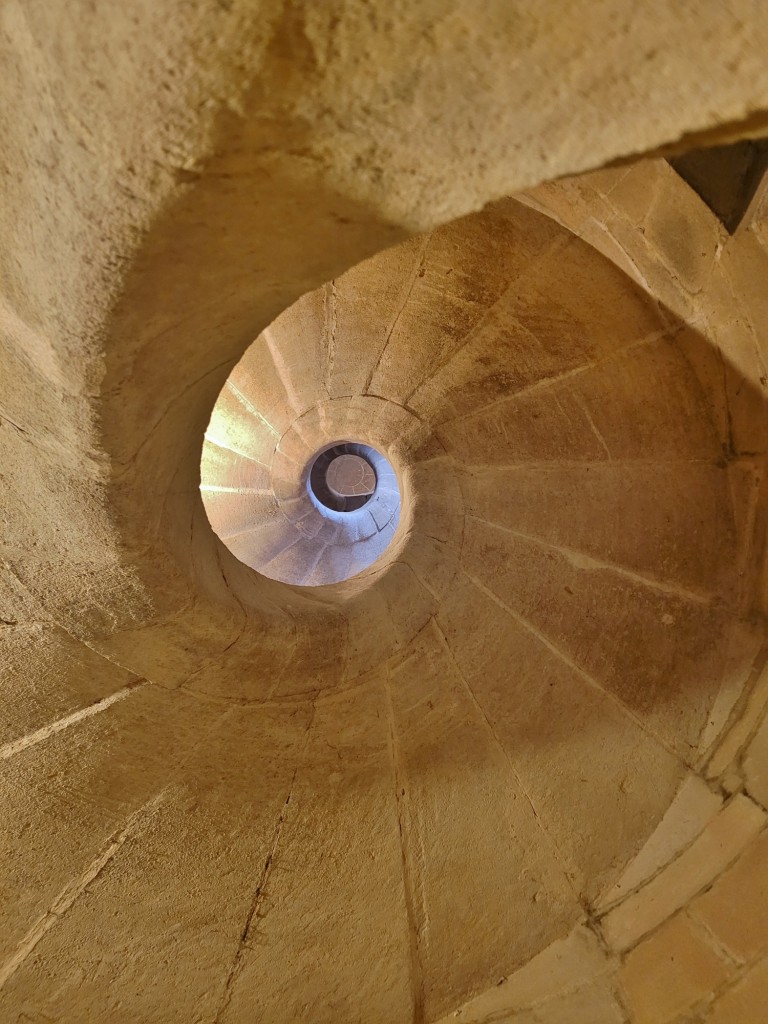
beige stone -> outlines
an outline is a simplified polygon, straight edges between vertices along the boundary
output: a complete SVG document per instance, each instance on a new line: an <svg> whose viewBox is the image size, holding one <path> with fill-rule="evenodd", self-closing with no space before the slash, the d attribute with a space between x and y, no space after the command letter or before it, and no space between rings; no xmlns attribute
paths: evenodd
<svg viewBox="0 0 768 1024"><path fill-rule="evenodd" d="M704 924L731 954L742 960L751 960L768 950L768 836L764 833L747 848L735 864L718 879L710 890L691 904L690 913Z"/></svg>
<svg viewBox="0 0 768 1024"><path fill-rule="evenodd" d="M552 1008L553 1013L565 1012L572 994L582 987L589 989L584 998L588 1006L592 994L596 1005L605 999L600 995L605 986L603 982L615 968L616 964L606 953L592 930L579 924L565 938L557 940L509 977L499 979L497 985L444 1018L445 1024L456 1017L464 1024L472 1024L526 1011L527 1007L543 1005L556 994L563 994L557 1009Z"/></svg>
<svg viewBox="0 0 768 1024"><path fill-rule="evenodd" d="M719 999L715 1003L710 1014L706 1018L707 1024L761 1024L765 1020L766 992L768 985L768 962L764 961L755 966Z"/></svg>
<svg viewBox="0 0 768 1024"><path fill-rule="evenodd" d="M536 1024L625 1024L625 1015L622 1007L613 992L610 984L604 980L586 986L538 1007L535 1012Z"/></svg>
<svg viewBox="0 0 768 1024"><path fill-rule="evenodd" d="M615 949L625 949L669 917L702 890L728 866L766 823L766 813L743 795L736 795L708 825L696 840L659 874L603 917L601 924L607 940Z"/></svg>
<svg viewBox="0 0 768 1024"><path fill-rule="evenodd" d="M684 781L658 827L624 874L599 903L598 907L605 907L623 898L646 881L676 856L697 837L720 809L722 801L698 776L689 775Z"/></svg>
<svg viewBox="0 0 768 1024"><path fill-rule="evenodd" d="M764 806L768 806L768 716L766 716L760 725L744 756L744 774L748 792Z"/></svg>
<svg viewBox="0 0 768 1024"><path fill-rule="evenodd" d="M752 678L748 682L749 695L745 707L732 723L712 757L707 767L708 777L713 778L729 769L737 760L741 752L746 746L755 730L763 720L768 702L768 670L761 655L756 663ZM759 744L755 749L759 751Z"/></svg>
<svg viewBox="0 0 768 1024"><path fill-rule="evenodd" d="M617 985L618 955L608 949L593 918L618 882L634 891L602 919L617 947L664 935L664 917L711 886L696 931L679 937L692 973L679 998L699 993L703 943L751 957L762 941L758 901L744 912L743 936L732 930L727 914L763 868L749 857L727 871L765 822L761 801L766 613L767 209L753 202L751 220L729 237L662 155L768 131L767 25L751 0L719 4L468 3L464 0L279 3L266 0L0 4L0 236L0 1020L126 1024L264 1024L518 1020L518 1024L627 1024ZM388 458L402 497L398 525L377 505L346 533L331 517L306 514L308 464L323 448L343 442L372 444ZM691 1012L747 1013L761 967L720 989L718 966ZM696 771L736 795L716 816ZM651 961L672 1003L668 960ZM374 556L359 573L353 544ZM256 533L262 560L248 564Z"/></svg>
<svg viewBox="0 0 768 1024"><path fill-rule="evenodd" d="M661 1024L678 1018L719 987L728 979L731 968L693 927L685 914L678 914L629 953L618 976L635 1024Z"/></svg>

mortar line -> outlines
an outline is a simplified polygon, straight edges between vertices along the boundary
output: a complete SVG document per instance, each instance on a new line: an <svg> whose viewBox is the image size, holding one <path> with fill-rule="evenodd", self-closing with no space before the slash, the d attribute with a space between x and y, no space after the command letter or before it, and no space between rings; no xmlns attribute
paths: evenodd
<svg viewBox="0 0 768 1024"><path fill-rule="evenodd" d="M228 451L239 457L243 458L256 464L265 469L269 468L266 464L243 451L223 442L214 437L206 431L204 438L205 441L224 451Z"/></svg>
<svg viewBox="0 0 768 1024"><path fill-rule="evenodd" d="M542 378L511 393L457 416L450 417L435 424L435 429L438 433L447 426L475 417L488 414L490 410L542 390L546 390L612 361L619 359L638 348L660 341L670 341L671 337L668 330L663 329L652 332L605 355L565 371Z"/></svg>
<svg viewBox="0 0 768 1024"><path fill-rule="evenodd" d="M237 948L226 979L222 998L212 1023L219 1024L230 1005L235 983L242 969L246 949L250 949L249 942L252 933L255 929L253 923L265 898L265 889L270 877L279 845L298 773L303 764L315 715L315 707L313 703L298 759L289 784L287 796L282 806L273 832L272 841L241 931Z"/></svg>
<svg viewBox="0 0 768 1024"><path fill-rule="evenodd" d="M334 278L325 286L323 307L324 319L324 331L326 343L326 352L324 382L326 394L331 398L331 386L336 354L337 328L337 310L338 298L335 280Z"/></svg>
<svg viewBox="0 0 768 1024"><path fill-rule="evenodd" d="M524 617L514 610L499 598L479 580L466 571L462 570L473 585L483 593L549 650L553 654L581 678L588 686L610 702L625 715L646 735L669 754L685 771L695 771L694 767L687 762L650 728L641 719L621 698L605 688L574 661L548 637Z"/></svg>
<svg viewBox="0 0 768 1024"><path fill-rule="evenodd" d="M584 399L578 396L576 403L581 410L589 425L596 439L606 453L607 461L612 461L612 456L609 448L603 436L597 427Z"/></svg>
<svg viewBox="0 0 768 1024"><path fill-rule="evenodd" d="M729 496L737 543L737 568L738 578L742 580L740 598L748 607L750 597L752 568L750 563L759 561L751 557L760 540L756 537L757 521L757 513L764 484L765 469L761 466L752 466L751 469L754 485L748 498L746 512L743 518L739 521L737 504L734 493L734 482L731 474L729 474Z"/></svg>
<svg viewBox="0 0 768 1024"><path fill-rule="evenodd" d="M678 458L638 457L629 458L625 456L608 459L581 458L533 459L520 462L486 463L480 462L462 463L461 470L466 475L478 475L491 472L547 471L564 468L570 469L595 468L616 471L625 467L671 468L676 468L683 465L700 465L710 468L721 470L725 468L720 455L715 456L685 457ZM448 456L454 458L451 452L444 452L439 455L418 461L418 465L423 465ZM727 466L736 463L750 463L754 461L753 457L742 457L738 456L728 460Z"/></svg>
<svg viewBox="0 0 768 1024"><path fill-rule="evenodd" d="M262 336L267 345L288 403L293 412L295 417L300 417L302 413L302 402L291 379L291 370L278 345L273 338L271 326L263 330Z"/></svg>
<svg viewBox="0 0 768 1024"><path fill-rule="evenodd" d="M425 1024L425 998L423 968L419 950L418 929L415 910L415 887L411 872L410 835L407 819L407 795L401 754L398 742L391 688L390 668L387 664L384 676L384 687L388 716L390 753L393 779L395 788L395 799L400 845L404 899L409 938L410 962L413 1008L412 1024Z"/></svg>
<svg viewBox="0 0 768 1024"><path fill-rule="evenodd" d="M279 437L280 433L264 416L237 385L229 377L226 384L230 390L245 408L275 436Z"/></svg>
<svg viewBox="0 0 768 1024"><path fill-rule="evenodd" d="M260 488L245 486L227 486L221 485L201 484L199 489L203 492L220 493L229 493L239 495L248 494L269 495L273 494L272 488Z"/></svg>
<svg viewBox="0 0 768 1024"><path fill-rule="evenodd" d="M218 534L220 540L224 541L249 534L253 533L257 533L273 525L275 521L273 518L248 526L241 530L231 532L226 534L222 533Z"/></svg>
<svg viewBox="0 0 768 1024"><path fill-rule="evenodd" d="M368 394L374 378L402 314L411 297L419 272L424 266L426 255L433 234L430 230L424 237L418 253L414 258L413 268L405 287L405 293L392 321L380 352L367 377L366 382L362 390L362 394Z"/></svg>
<svg viewBox="0 0 768 1024"><path fill-rule="evenodd" d="M83 873L64 887L46 912L41 915L28 931L8 960L0 968L0 990L28 958L45 935L70 909L86 889L101 873L128 840L134 837L143 818L148 817L163 799L169 787L165 786L159 793L130 815L123 827L113 833L105 847L88 866Z"/></svg>
<svg viewBox="0 0 768 1024"><path fill-rule="evenodd" d="M597 928L599 928L607 945L619 956L624 958L636 948L663 929L673 917L683 914L687 916L689 909L696 900L709 893L718 883L738 862L745 853L758 839L765 829L764 821L755 834L745 840L741 846L719 870L708 881L701 885L685 903L675 909L645 932L636 936L626 946L612 946L603 933L603 922L609 917L628 899L644 890L663 874L668 867L681 860L686 852L690 850L706 831L706 827L682 850L676 852L670 860L655 871L653 875L638 885L634 891L613 904L606 911L594 912L593 919ZM766 810L746 793L737 794L732 796L720 809L717 813L722 814L725 809L739 794L749 800L762 811Z"/></svg>
<svg viewBox="0 0 768 1024"><path fill-rule="evenodd" d="M11 741L0 747L0 760L6 760L31 747L86 719L104 711L114 704L124 699L134 690L150 685L146 679L141 678L130 682L114 693L105 697L86 707L73 712L26 735Z"/></svg>
<svg viewBox="0 0 768 1024"><path fill-rule="evenodd" d="M530 543L557 552L565 557L574 568L592 571L605 570L613 572L644 586L698 604L709 605L713 598L712 594L700 593L648 575L635 572L629 568L620 564L599 559L581 550L564 545L556 544L538 536L493 522L468 511L466 517ZM587 564L578 565L580 561Z"/></svg>
<svg viewBox="0 0 768 1024"><path fill-rule="evenodd" d="M80 644L111 666L130 673L132 669L114 657L102 651L91 642L73 633L65 621L57 618L51 618L39 617L43 610L39 605L38 597L27 587L14 570L11 563L4 559L0 559L0 565L4 568L18 588L34 603L36 616L34 621L45 626L50 625L61 629L65 635L75 643ZM153 685L153 680L138 678L132 681L132 685L142 682Z"/></svg>
<svg viewBox="0 0 768 1024"><path fill-rule="evenodd" d="M410 402L414 395L427 386L464 352L466 348L483 335L490 325L497 323L501 313L507 313L505 307L510 303L510 296L515 297L526 283L536 278L544 261L555 256L568 240L557 238L554 242L550 243L544 251L538 254L535 260L527 265L525 271L519 274L488 307L462 338L459 347L441 360L428 376L414 386L404 398L405 403ZM514 319L515 326L532 338L540 345L540 339L513 314L502 316L504 323Z"/></svg>
<svg viewBox="0 0 768 1024"><path fill-rule="evenodd" d="M143 816L149 817L160 804L190 760L197 753L194 746L186 756L179 759L171 770L169 780L158 792L135 811L130 814L122 828L113 832L104 850L74 882L68 882L47 912L42 915L29 930L13 955L0 970L0 989L24 962L49 930L70 908L81 894L112 860L127 840L134 838ZM221 726L231 712L229 708L218 716L206 731L202 741L203 746L213 731ZM136 684L144 682L151 683L140 679Z"/></svg>

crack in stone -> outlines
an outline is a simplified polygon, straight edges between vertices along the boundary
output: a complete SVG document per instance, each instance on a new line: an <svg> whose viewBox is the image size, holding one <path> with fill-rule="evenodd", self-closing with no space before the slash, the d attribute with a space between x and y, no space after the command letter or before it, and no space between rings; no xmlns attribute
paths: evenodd
<svg viewBox="0 0 768 1024"><path fill-rule="evenodd" d="M313 704L297 766L293 772L287 795L280 812L273 832L271 844L239 937L238 946L225 981L224 992L212 1024L220 1024L229 1009L236 981L242 970L246 950L251 948L251 938L258 925L253 923L261 919L259 911L265 897L265 893L279 845L298 774L306 752L310 733L314 719L315 708Z"/></svg>
<svg viewBox="0 0 768 1024"><path fill-rule="evenodd" d="M392 772L394 784L397 819L401 853L402 874L406 915L409 935L410 963L413 1009L412 1024L425 1024L425 995L424 972L419 949L419 932L415 910L415 883L412 877L409 830L406 819L407 811L407 787L405 783L402 761L399 750L392 697L390 672L387 667L384 678L384 685L389 725L389 740Z"/></svg>

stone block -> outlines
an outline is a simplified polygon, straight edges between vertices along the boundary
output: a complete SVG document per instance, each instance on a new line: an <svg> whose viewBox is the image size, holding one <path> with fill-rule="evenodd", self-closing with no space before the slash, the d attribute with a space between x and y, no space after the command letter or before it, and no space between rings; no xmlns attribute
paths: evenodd
<svg viewBox="0 0 768 1024"><path fill-rule="evenodd" d="M688 848L661 873L603 917L602 926L605 937L612 947L621 950L627 949L682 907L715 879L757 834L767 821L765 812L743 795L737 795L723 809Z"/></svg>
<svg viewBox="0 0 768 1024"><path fill-rule="evenodd" d="M661 1024L673 1020L690 1009L711 991L727 980L731 967L714 949L693 926L685 914L679 914L629 953L619 975L620 983L631 1011L634 1024Z"/></svg>
<svg viewBox="0 0 768 1024"><path fill-rule="evenodd" d="M406 657L392 670L390 690L397 779L406 865L418 897L413 910L420 961L423 970L426 1020L438 1019L463 1003L462 992L503 992L497 983L570 928L582 914L554 853L542 842L539 823L492 735L477 712L439 631L429 627L413 640ZM550 970L539 980L551 986L557 982ZM483 815L486 825L481 830L476 825Z"/></svg>
<svg viewBox="0 0 768 1024"><path fill-rule="evenodd" d="M645 237L654 249L659 260L666 265L683 288L691 293L699 291L705 284L712 270L719 242L724 233L724 229L714 214L707 215L701 207L701 201L692 190L685 190L669 187L659 189L656 202L645 219Z"/></svg>
<svg viewBox="0 0 768 1024"><path fill-rule="evenodd" d="M574 991L536 1008L535 1012L537 1024L625 1024L625 1015L612 990L610 982L605 978Z"/></svg>
<svg viewBox="0 0 768 1024"><path fill-rule="evenodd" d="M768 960L764 960L745 975L734 987L730 989L715 1003L712 1013L707 1019L707 1024L765 1024L768 1004Z"/></svg>
<svg viewBox="0 0 768 1024"><path fill-rule="evenodd" d="M768 715L760 726L746 753L743 764L747 791L764 806L768 808Z"/></svg>
<svg viewBox="0 0 768 1024"><path fill-rule="evenodd" d="M691 774L685 779L659 825L622 877L605 896L600 905L606 907L622 898L653 875L696 838L721 807L721 799L697 776Z"/></svg>
<svg viewBox="0 0 768 1024"><path fill-rule="evenodd" d="M750 960L768 950L768 833L764 833L747 848L739 859L714 885L711 889L692 904L691 913L707 927L730 953L742 960Z"/></svg>
<svg viewBox="0 0 768 1024"><path fill-rule="evenodd" d="M734 710L741 696L749 690L749 684L755 673L755 665L759 663L763 642L762 629L741 620L730 629L725 656L721 685L709 712L699 745L702 756L700 764L706 763L707 758L720 748L715 745L728 735L727 728L734 718L737 724L732 729L738 732L738 713L734 714ZM719 780L727 792L734 792L741 787L741 782L732 790L725 785L725 777L721 775ZM744 594L744 577L739 571L738 578L742 581L741 587ZM741 544L740 559L746 552ZM714 754L716 760L720 754Z"/></svg>
<svg viewBox="0 0 768 1024"><path fill-rule="evenodd" d="M0 748L24 741L24 737L50 726L57 721L97 703L128 686L137 676L104 658L56 625L44 623L18 625L10 623L0 627L0 677L3 681L5 701L0 719Z"/></svg>
<svg viewBox="0 0 768 1024"><path fill-rule="evenodd" d="M589 175L587 179L594 188L605 195L609 204L618 212L622 214L632 223L642 223L648 215L657 195L666 188L676 192L675 186L678 182L672 169L662 160L644 160L624 169L614 169L612 175L607 175L602 170Z"/></svg>
<svg viewBox="0 0 768 1024"><path fill-rule="evenodd" d="M580 988L592 988L591 983L604 978L613 971L615 963L605 952L594 933L584 925L577 925L566 938L555 941L508 978L464 1005L456 1016L462 1024L478 1024L489 1019L495 1020L508 1019L500 1015L524 1013L528 1007L537 1005L536 1018L538 1024L540 1014L550 1009L554 1015L551 1024L559 1020L556 1013L564 1014L574 991ZM559 993L566 993L548 1008L538 1006ZM518 1016L510 1017L517 1024ZM550 1018L546 1018L546 1024L550 1024ZM575 1024L572 1018L569 1024Z"/></svg>
<svg viewBox="0 0 768 1024"><path fill-rule="evenodd" d="M768 703L768 672L764 660L755 664L753 673L756 678L752 685L748 682L745 688L751 691L743 712L725 735L712 756L707 767L707 777L715 778L728 770L748 742L752 733L765 714Z"/></svg>

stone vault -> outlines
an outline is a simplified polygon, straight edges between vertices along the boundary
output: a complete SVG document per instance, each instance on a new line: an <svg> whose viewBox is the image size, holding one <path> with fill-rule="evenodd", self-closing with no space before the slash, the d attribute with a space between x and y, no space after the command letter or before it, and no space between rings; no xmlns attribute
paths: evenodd
<svg viewBox="0 0 768 1024"><path fill-rule="evenodd" d="M768 760L765 561L768 214L758 187L737 228L726 229L663 156L766 134L768 25L754 5L516 4L193 2L30 4L1 3L0 461L2 490L0 1022L516 1022L520 1024L749 1024L763 1021L768 971ZM337 476L310 477L337 459Z"/></svg>

